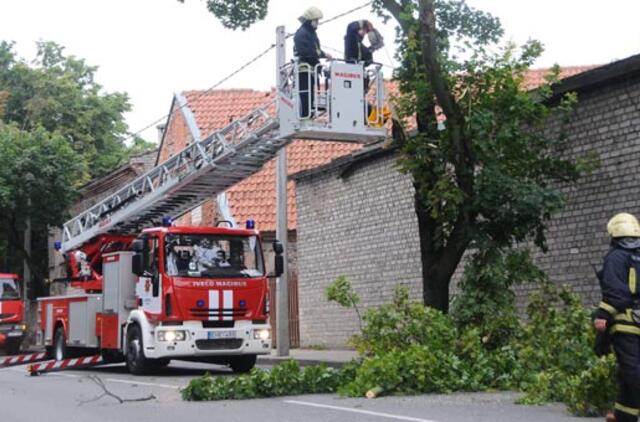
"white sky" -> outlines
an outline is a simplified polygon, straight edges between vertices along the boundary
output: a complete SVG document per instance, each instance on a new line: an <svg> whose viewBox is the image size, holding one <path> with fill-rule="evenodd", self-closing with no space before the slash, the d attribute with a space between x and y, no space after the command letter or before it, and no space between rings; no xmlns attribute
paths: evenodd
<svg viewBox="0 0 640 422"><path fill-rule="evenodd" d="M267 19L244 32L227 30L206 9L204 0L188 0L183 4L170 0L0 0L0 40L14 40L20 56L30 60L35 55L35 40L52 40L66 47L66 52L86 59L89 64L99 66L97 80L109 91L123 91L129 94L133 109L126 117L132 131L136 131L168 113L173 93L184 90L208 88L274 42L276 25L284 24L291 33L298 27L297 18L306 7L313 5L320 7L328 18L363 4L366 0L291 1L272 0ZM521 43L531 37L542 40L547 50L536 66L602 64L640 53L640 32L638 28L640 0L467 0L470 4L497 15L502 21L508 39ZM383 25L366 8L321 27L319 33L322 45L342 50L344 29L351 20L367 18L373 21L385 37L391 57L394 53L394 22ZM267 90L275 83L275 53L271 53L224 84L223 88L250 88ZM375 55L378 61L391 64L391 58L383 50ZM156 129L149 129L142 134L147 140L156 141ZM290 42L288 52L290 56L292 46Z"/></svg>

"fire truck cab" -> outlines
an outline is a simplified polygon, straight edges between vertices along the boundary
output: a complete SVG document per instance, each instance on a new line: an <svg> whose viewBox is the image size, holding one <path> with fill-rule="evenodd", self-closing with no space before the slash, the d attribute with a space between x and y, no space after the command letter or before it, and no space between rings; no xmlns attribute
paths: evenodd
<svg viewBox="0 0 640 422"><path fill-rule="evenodd" d="M24 305L21 296L19 279L17 274L5 273L0 273L0 347L4 349L8 354L17 354L26 332L26 326L24 323Z"/></svg>
<svg viewBox="0 0 640 422"><path fill-rule="evenodd" d="M195 360L229 365L236 372L248 372L255 364L257 355L271 353L271 331L268 323L269 303L267 276L259 233L249 223L247 228L199 227L158 227L146 229L138 236L103 236L94 246L83 248L93 275L77 277L84 262L72 262L71 273L76 275L70 281L77 294L40 298L39 310L41 341L55 359L60 360L82 349L98 349L107 361L125 361L131 373L142 374L168 364L171 359ZM282 271L281 245L275 241L274 248L276 254L275 277ZM67 256L76 256L72 250Z"/></svg>

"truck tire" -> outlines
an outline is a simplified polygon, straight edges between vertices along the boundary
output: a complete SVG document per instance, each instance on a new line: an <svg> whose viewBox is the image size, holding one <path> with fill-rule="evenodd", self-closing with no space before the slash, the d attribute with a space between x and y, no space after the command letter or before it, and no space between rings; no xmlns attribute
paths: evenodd
<svg viewBox="0 0 640 422"><path fill-rule="evenodd" d="M130 326L127 330L126 364L129 372L135 375L144 375L149 373L153 368L152 362L144 356L144 349L142 332L140 327L136 324Z"/></svg>
<svg viewBox="0 0 640 422"><path fill-rule="evenodd" d="M230 367L234 373L244 373L248 372L253 369L256 363L257 355L243 355L241 356L235 356L230 359Z"/></svg>
<svg viewBox="0 0 640 422"><path fill-rule="evenodd" d="M62 326L58 326L55 331L51 357L57 361L63 360L68 357L65 334L64 333L64 329Z"/></svg>

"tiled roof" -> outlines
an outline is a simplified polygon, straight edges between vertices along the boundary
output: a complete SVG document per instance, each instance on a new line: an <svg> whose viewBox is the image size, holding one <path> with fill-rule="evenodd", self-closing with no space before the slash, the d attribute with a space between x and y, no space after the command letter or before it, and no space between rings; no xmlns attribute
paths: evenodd
<svg viewBox="0 0 640 422"><path fill-rule="evenodd" d="M225 89L206 91L186 91L181 94L186 98L188 107L192 111L203 138L215 130L222 128L237 118L247 114L256 108L266 104L275 97L275 89L268 92L249 89ZM275 231L275 160L271 160L258 173L234 186L227 191L232 214L240 222L252 217L257 221L259 229L263 231ZM362 145L337 142L317 141L295 141L287 147L288 157L288 175L311 169L328 163L342 156L352 153L361 148ZM290 180L287 187L288 193L288 213L289 229L296 229L296 209L294 181ZM531 69L525 79L525 89L532 89L542 84L549 69ZM565 78L593 68L595 66L562 67L560 77ZM385 86L387 97L398 93L398 85L389 81ZM273 106L269 111L274 112Z"/></svg>
<svg viewBox="0 0 640 422"><path fill-rule="evenodd" d="M183 92L189 108L193 113L203 138L215 130L224 127L234 119L244 115L274 98L275 91L268 92L245 89L232 89L228 90L196 91ZM261 231L275 231L275 159L264 166L262 170L227 190L230 207L233 215L239 223L250 218L255 219ZM328 163L334 159L352 152L362 147L357 144L321 141L294 141L287 148L288 175ZM289 181L287 186L288 196L288 217L289 229L296 229L296 209L294 181Z"/></svg>
<svg viewBox="0 0 640 422"><path fill-rule="evenodd" d="M543 68L541 69L529 69L525 77L524 84L524 88L527 90L535 89L545 82L545 77L552 71L548 68ZM591 65L586 66L575 66L561 67L560 70L559 79L563 79L592 69L599 66Z"/></svg>

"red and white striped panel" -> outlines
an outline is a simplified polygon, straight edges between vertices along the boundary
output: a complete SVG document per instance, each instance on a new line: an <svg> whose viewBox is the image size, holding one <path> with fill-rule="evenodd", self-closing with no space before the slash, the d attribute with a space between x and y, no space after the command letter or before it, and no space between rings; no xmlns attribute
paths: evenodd
<svg viewBox="0 0 640 422"><path fill-rule="evenodd" d="M226 309L230 311L233 307L233 302L234 290L209 290L209 309L214 312L208 316L208 320L232 320L234 316L230 315L224 315L222 311Z"/></svg>
<svg viewBox="0 0 640 422"><path fill-rule="evenodd" d="M60 371L68 369L78 369L103 364L104 362L101 355L96 355L92 356L87 356L83 357L66 359L59 361L53 360L46 362L29 365L29 372L32 376L44 373Z"/></svg>
<svg viewBox="0 0 640 422"><path fill-rule="evenodd" d="M11 356L0 358L0 368L19 365L41 361L46 359L48 355L44 352L39 353L35 353L19 355Z"/></svg>

